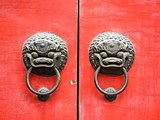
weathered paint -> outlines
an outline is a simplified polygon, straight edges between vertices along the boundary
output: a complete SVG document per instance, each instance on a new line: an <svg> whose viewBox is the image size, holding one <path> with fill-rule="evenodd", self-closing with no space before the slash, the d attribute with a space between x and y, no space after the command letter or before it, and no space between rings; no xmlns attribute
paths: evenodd
<svg viewBox="0 0 160 120"><path fill-rule="evenodd" d="M159 73L160 65L159 63L160 59L160 18L160 1L158 0L96 0L81 0L80 23L80 88L80 120L121 120L119 119L128 120L160 120L160 86L160 71ZM135 49L135 60L133 65L129 72L129 83L125 91L119 95L117 99L113 102L109 102L105 100L103 95L95 87L93 78L94 74L94 70L90 64L88 54L89 47L90 43L94 37L101 33L107 31L113 31L121 33L128 37L134 45ZM111 77L103 75L99 75L99 82L102 88L105 89L110 86L119 89L123 84L124 80L124 76L116 77Z"/></svg>
<svg viewBox="0 0 160 120"><path fill-rule="evenodd" d="M51 0L0 0L0 46L1 50L0 65L0 120L66 120L76 120L76 113L77 109L76 100L76 95L77 91L76 85L71 85L70 82L72 80L76 80L77 75L76 68L76 64L77 24L77 0L59 0L55 1ZM51 32L56 34L65 40L68 47L69 54L67 63L64 69L61 73L61 81L60 85L57 90L53 93L48 101L44 102L39 101L36 96L29 91L25 83L25 79L26 69L23 63L22 56L22 48L23 44L28 37L37 32L44 32L42 31ZM55 82L55 77L46 77L38 76L31 74L31 83L33 87L37 90L43 86L45 86L51 89Z"/></svg>

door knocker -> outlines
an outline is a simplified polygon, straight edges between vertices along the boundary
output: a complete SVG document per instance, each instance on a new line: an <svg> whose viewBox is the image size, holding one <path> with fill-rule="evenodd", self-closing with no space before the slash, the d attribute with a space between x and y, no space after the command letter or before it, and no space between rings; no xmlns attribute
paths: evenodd
<svg viewBox="0 0 160 120"><path fill-rule="evenodd" d="M121 34L114 32L106 32L101 34L100 34L96 37L93 40L90 46L89 52L89 56L90 62L93 68L96 70L94 76L94 81L96 86L99 91L105 95L105 97L108 101L112 101L116 99L117 95L123 92L125 89L128 83L128 72L132 65L134 60L134 48L132 44L128 38ZM118 76L124 74L125 77L125 81L123 87L119 90L118 91L111 87L110 87L105 90L104 90L99 86L98 81L98 73L101 73L107 75L114 76Z"/></svg>
<svg viewBox="0 0 160 120"><path fill-rule="evenodd" d="M24 64L28 70L26 76L26 83L28 88L32 93L36 94L41 101L45 101L49 99L50 94L54 92L58 87L60 83L60 72L64 67L66 63L68 56L68 51L65 43L61 38L54 34L46 32L42 32L33 35L29 38L28 38L23 47L23 52L22 52ZM29 80L30 74L31 73L33 73L39 75L45 76L49 76L56 75L56 83L54 87L50 90L44 87L40 88L37 92L35 89L34 90L30 84L30 78Z"/></svg>

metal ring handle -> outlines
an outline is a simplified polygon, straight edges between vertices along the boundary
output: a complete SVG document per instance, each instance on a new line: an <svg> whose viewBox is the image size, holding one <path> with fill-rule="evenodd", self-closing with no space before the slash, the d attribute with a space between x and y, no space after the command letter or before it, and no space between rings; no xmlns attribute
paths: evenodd
<svg viewBox="0 0 160 120"><path fill-rule="evenodd" d="M30 67L27 72L26 77L26 82L27 86L31 92L37 95L41 95L42 96L48 95L54 92L58 87L60 83L60 74L58 70L59 69L54 68L55 73L57 77L56 83L54 87L50 90L47 92L41 93L43 92L39 92L33 89L30 84L30 79L29 81L30 74L33 68L34 67Z"/></svg>
<svg viewBox="0 0 160 120"><path fill-rule="evenodd" d="M124 73L125 78L125 82L123 86L120 90L112 92L108 92L104 90L99 86L98 81L98 73L100 72L101 66L99 66L96 70L94 77L94 81L97 88L100 92L106 95L117 95L123 92L125 89L128 83L128 75L127 70L123 67L122 69Z"/></svg>

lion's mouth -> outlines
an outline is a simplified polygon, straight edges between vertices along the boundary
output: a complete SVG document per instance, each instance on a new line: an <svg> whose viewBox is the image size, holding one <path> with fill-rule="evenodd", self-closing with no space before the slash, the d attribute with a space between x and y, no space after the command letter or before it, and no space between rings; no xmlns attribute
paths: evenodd
<svg viewBox="0 0 160 120"><path fill-rule="evenodd" d="M107 55L104 59L99 53L94 53L94 55L97 59L98 58L100 65L105 68L110 67L123 67L125 63L126 59L129 55L129 53L127 52L118 52L117 54L113 56L114 55L108 56Z"/></svg>
<svg viewBox="0 0 160 120"><path fill-rule="evenodd" d="M30 62L33 67L53 67L54 64L53 59L46 57L42 57L34 58L30 55L32 54L27 54L28 59L29 57Z"/></svg>
<svg viewBox="0 0 160 120"><path fill-rule="evenodd" d="M36 65L51 65L53 63L53 59L48 58L44 57L39 57L41 58L37 58L33 60L33 63Z"/></svg>
<svg viewBox="0 0 160 120"><path fill-rule="evenodd" d="M123 63L123 60L120 58L112 57L108 57L110 58L106 58L102 60L102 63L105 65L114 64L118 64L119 65Z"/></svg>

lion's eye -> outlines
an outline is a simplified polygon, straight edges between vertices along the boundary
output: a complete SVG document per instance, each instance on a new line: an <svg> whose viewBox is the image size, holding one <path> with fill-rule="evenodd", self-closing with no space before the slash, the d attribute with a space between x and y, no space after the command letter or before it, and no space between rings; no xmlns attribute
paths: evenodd
<svg viewBox="0 0 160 120"><path fill-rule="evenodd" d="M117 57L123 57L123 52L118 52L117 55Z"/></svg>
<svg viewBox="0 0 160 120"><path fill-rule="evenodd" d="M105 52L101 52L100 54L102 58L106 58L107 57L107 53Z"/></svg>
<svg viewBox="0 0 160 120"><path fill-rule="evenodd" d="M54 52L50 52L48 53L48 57L49 57L53 58L54 56Z"/></svg>
<svg viewBox="0 0 160 120"><path fill-rule="evenodd" d="M31 54L33 58L39 57L38 56L38 54L36 52L32 52Z"/></svg>

